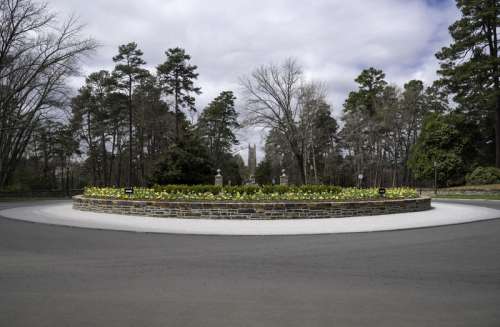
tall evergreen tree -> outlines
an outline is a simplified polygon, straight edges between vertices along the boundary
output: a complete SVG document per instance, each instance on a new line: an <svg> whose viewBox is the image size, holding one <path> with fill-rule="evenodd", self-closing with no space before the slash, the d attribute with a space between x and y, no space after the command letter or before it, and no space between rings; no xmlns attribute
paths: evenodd
<svg viewBox="0 0 500 327"><path fill-rule="evenodd" d="M348 154L353 162L354 175L363 174L372 186L379 185L381 182L382 161L384 149L384 143L382 138L380 137L383 132L382 124L383 108L392 107L396 100L395 90L387 85L383 71L373 68L369 68L363 70L355 80L358 84L358 89L350 93L344 104L343 116L344 126L342 133L344 146L348 149Z"/></svg>
<svg viewBox="0 0 500 327"><path fill-rule="evenodd" d="M118 82L118 86L125 91L128 98L129 130L129 170L127 183L129 187L132 182L133 160L132 131L133 121L132 108L133 104L132 99L134 87L139 80L147 75L147 71L140 67L147 63L142 58L143 52L138 48L136 43L132 42L125 45L119 45L119 53L112 59L116 63L114 74Z"/></svg>
<svg viewBox="0 0 500 327"><path fill-rule="evenodd" d="M136 165L137 177L137 183L141 185L145 183L161 153L169 147L175 137L174 124L175 119L174 113L170 111L167 104L162 98L162 92L158 84L156 76L151 75L146 78L142 79L140 83L136 88L134 92L134 109L135 115L134 124L135 128L136 156L138 160Z"/></svg>
<svg viewBox="0 0 500 327"><path fill-rule="evenodd" d="M495 121L496 159L496 166L500 168L500 61L498 55L498 34L497 30L500 25L500 0L457 0L457 6L463 16L448 28L453 40L451 45L443 48L435 55L441 62L441 68L438 72L442 77L442 82L447 85L452 92L456 94L455 101L468 109L485 110L491 113ZM478 98L484 103L478 105Z"/></svg>
<svg viewBox="0 0 500 327"><path fill-rule="evenodd" d="M371 117L375 112L376 102L383 92L388 83L385 80L385 73L381 70L372 67L363 70L361 73L354 81L358 83L359 89L350 93L344 105L346 111L352 111L359 110L366 111Z"/></svg>
<svg viewBox="0 0 500 327"><path fill-rule="evenodd" d="M418 180L433 180L435 169L437 169L437 181L439 186L451 186L463 184L465 181L465 174L475 165L477 149L474 144L474 139L477 138L477 132L473 123L466 119L465 115L453 112L448 114L442 115L433 113L427 116L423 124L422 132L416 144L412 147L409 165ZM463 133L463 131L468 131L468 133ZM433 167L436 163L437 167Z"/></svg>
<svg viewBox="0 0 500 327"><path fill-rule="evenodd" d="M205 108L201 114L197 125L199 133L206 141L211 155L217 167L220 167L222 158L225 153L230 152L232 146L239 143L233 131L240 127L237 119L238 115L234 107L235 98L232 91L223 91Z"/></svg>
<svg viewBox="0 0 500 327"><path fill-rule="evenodd" d="M213 178L215 172L208 154L207 148L195 133L192 133L191 128L186 128L184 137L177 144L173 144L169 146L158 161L150 179L150 183L163 184L206 184L213 183Z"/></svg>
<svg viewBox="0 0 500 327"><path fill-rule="evenodd" d="M198 66L189 64L191 56L187 54L184 49L178 47L169 49L165 53L167 58L165 62L161 64L157 67L157 73L162 89L167 96L173 96L176 121L176 140L178 143L180 136L180 120L182 119L180 115L180 109L185 108L192 111L196 111L195 106L195 100L192 94L201 94L200 88L193 85L199 74L195 72Z"/></svg>
<svg viewBox="0 0 500 327"><path fill-rule="evenodd" d="M114 91L115 81L109 73L108 71L103 70L90 74L86 80L86 84L90 91L90 99L93 109L95 117L94 129L95 129L96 136L99 140L100 154L100 160L102 171L100 179L102 184L109 185L108 162L106 145L107 139L107 135L109 131L109 123L111 112L108 99L109 94Z"/></svg>

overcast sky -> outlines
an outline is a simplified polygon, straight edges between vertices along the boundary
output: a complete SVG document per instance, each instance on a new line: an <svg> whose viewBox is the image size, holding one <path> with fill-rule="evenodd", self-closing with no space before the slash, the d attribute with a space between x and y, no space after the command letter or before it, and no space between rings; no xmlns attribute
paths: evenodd
<svg viewBox="0 0 500 327"><path fill-rule="evenodd" d="M73 0L48 0L51 7L62 15L76 14L82 23L86 23L85 33L94 38L102 45L94 56L87 60L83 69L84 73L113 68L112 58L117 52L118 45L135 41L143 51L149 68L154 68L165 59L164 50L178 46L184 48L192 57L192 62L199 67L198 85L202 88L203 94L197 97L197 106L201 109L222 90L232 90L238 95L238 78L249 73L258 66L272 62L276 63L293 56L302 65L307 78L321 81L326 84L335 117L339 118L342 104L350 90L355 88L354 80L361 70L372 66L383 70L389 82L400 85L411 79L420 79L429 84L436 78L437 61L433 55L436 51L450 42L447 28L459 16L453 0L313 0L309 1L289 0L106 0L93 1ZM242 145L253 142L262 147L260 133L242 133ZM77 87L82 81L75 79L74 83Z"/></svg>

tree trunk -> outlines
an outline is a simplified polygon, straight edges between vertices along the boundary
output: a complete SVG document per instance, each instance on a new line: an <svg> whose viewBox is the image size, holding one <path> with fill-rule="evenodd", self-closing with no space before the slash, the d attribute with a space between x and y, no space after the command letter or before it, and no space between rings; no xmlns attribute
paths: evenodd
<svg viewBox="0 0 500 327"><path fill-rule="evenodd" d="M113 171L114 166L115 152L116 142L117 134L116 129L113 133L112 142L112 144L110 156L110 162L108 172L107 171L108 176L108 180L111 185L112 181Z"/></svg>
<svg viewBox="0 0 500 327"><path fill-rule="evenodd" d="M122 144L121 139L122 135L120 134L118 137L117 145L118 151L118 164L116 178L116 185L120 187L121 185L122 165L123 156L122 155Z"/></svg>
<svg viewBox="0 0 500 327"><path fill-rule="evenodd" d="M133 157L132 152L133 154L132 145L132 81L130 77L129 80L129 97L128 101L129 117L129 167L127 185L129 187L133 186L132 185L132 181L133 161Z"/></svg>
<svg viewBox="0 0 500 327"><path fill-rule="evenodd" d="M314 173L315 184L318 184L318 176L317 171L316 160L314 152L314 147L312 150L313 154L312 152L312 157Z"/></svg>
<svg viewBox="0 0 500 327"><path fill-rule="evenodd" d="M296 153L294 153L295 158L299 169L298 169L300 173L300 183L303 184L305 183L306 179L306 177L304 169L304 159L303 155Z"/></svg>
<svg viewBox="0 0 500 327"><path fill-rule="evenodd" d="M497 93L496 98L496 116L495 129L496 155L496 167L500 169L500 94Z"/></svg>
<svg viewBox="0 0 500 327"><path fill-rule="evenodd" d="M109 182L107 178L107 155L106 146L105 135L103 132L101 135L101 139L102 163L102 168L103 172L102 175L103 181L102 181L104 186L108 186L109 184Z"/></svg>
<svg viewBox="0 0 500 327"><path fill-rule="evenodd" d="M91 159L91 163L92 169L91 167L92 173L92 185L95 186L96 184L96 174L97 176L96 167L96 161L92 137L92 136L91 113L89 109L87 112L87 123L88 137L89 151Z"/></svg>
<svg viewBox="0 0 500 327"><path fill-rule="evenodd" d="M174 95L175 115L175 130L176 128L175 140L177 145L179 142L179 133L180 135L179 128L179 108L178 97L180 90L179 91L180 88L177 74L175 74L175 86Z"/></svg>
<svg viewBox="0 0 500 327"><path fill-rule="evenodd" d="M145 167L144 148L144 129L143 125L140 129L139 138L140 147L139 152L139 158L140 162L139 166L140 180L140 186L144 186Z"/></svg>
<svg viewBox="0 0 500 327"><path fill-rule="evenodd" d="M496 158L495 163L497 168L500 168L500 80L498 62L498 48L497 25L498 14L497 11L496 1L493 1L494 15L495 18L494 23L490 30L490 53L493 58L494 62L493 72L494 76L495 98L495 114L496 118L495 127L495 140ZM491 40L491 33L493 37L493 40Z"/></svg>

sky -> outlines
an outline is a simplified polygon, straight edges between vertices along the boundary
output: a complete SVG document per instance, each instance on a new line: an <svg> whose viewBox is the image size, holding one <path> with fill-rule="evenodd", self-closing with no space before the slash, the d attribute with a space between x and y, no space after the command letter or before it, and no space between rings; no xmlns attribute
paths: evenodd
<svg viewBox="0 0 500 327"><path fill-rule="evenodd" d="M112 61L119 45L135 41L144 53L143 57L151 70L164 61L166 49L178 46L184 48L198 67L199 78L197 82L203 93L197 97L197 106L200 111L223 90L233 90L238 98L236 105L239 110L244 111L244 102L239 97L241 90L238 80L259 66L271 63L279 63L288 58L294 58L300 63L307 79L322 82L326 86L334 117L340 118L343 103L349 92L357 87L354 80L364 68L373 67L384 70L388 82L401 86L408 80L419 79L428 84L435 80L438 63L434 55L441 47L449 45L448 27L459 15L453 0L312 0L308 1L288 0L106 0L93 1L73 0L47 0L50 7L62 17L74 14L85 25L84 34L96 39L101 45L94 55L84 60L82 74L105 69L112 70L114 65ZM239 135L242 149L249 143L256 143L258 160L263 156L263 130L240 130ZM83 83L83 77L74 79L71 83L77 88ZM240 153L246 158L246 149Z"/></svg>

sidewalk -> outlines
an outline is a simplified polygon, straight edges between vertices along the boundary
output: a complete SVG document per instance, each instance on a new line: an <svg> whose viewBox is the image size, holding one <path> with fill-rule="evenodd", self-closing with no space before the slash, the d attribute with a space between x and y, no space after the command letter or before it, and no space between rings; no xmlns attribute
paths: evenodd
<svg viewBox="0 0 500 327"><path fill-rule="evenodd" d="M407 229L465 223L476 221L500 218L500 210L467 205L443 203L433 203L433 209L420 212L346 218L310 219L280 220L229 220L158 218L96 213L73 210L70 203L63 203L13 208L0 211L0 216L8 218L39 223L97 229L140 232L184 234L225 235L291 235L365 232Z"/></svg>

